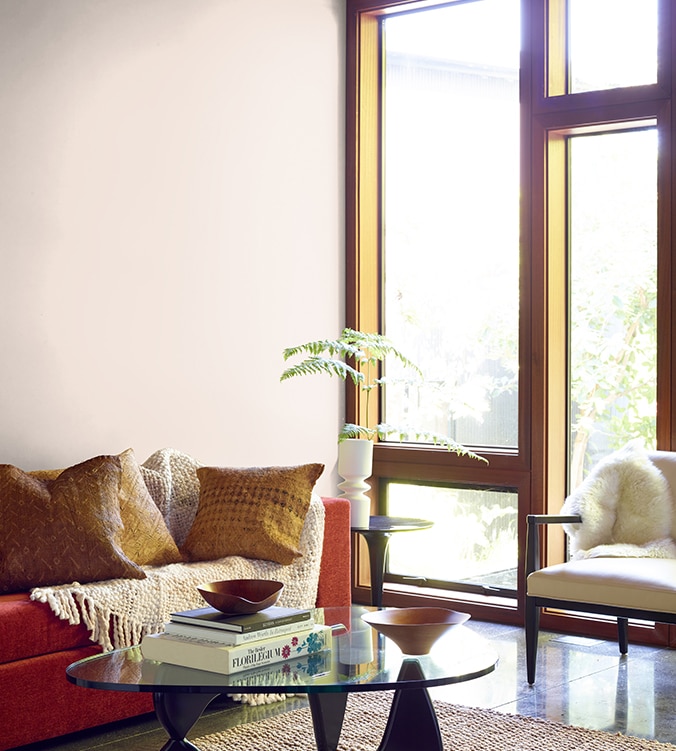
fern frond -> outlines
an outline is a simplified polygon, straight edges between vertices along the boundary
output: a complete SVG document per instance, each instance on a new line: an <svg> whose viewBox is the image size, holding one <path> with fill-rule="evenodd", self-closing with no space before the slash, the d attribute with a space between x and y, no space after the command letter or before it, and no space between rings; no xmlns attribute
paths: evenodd
<svg viewBox="0 0 676 751"><path fill-rule="evenodd" d="M372 428L367 428L356 424L346 423L341 430L338 437L338 443L342 442L350 438L361 438L370 440L376 437L376 429Z"/></svg>
<svg viewBox="0 0 676 751"><path fill-rule="evenodd" d="M382 423L375 427L379 440L386 440L391 436L395 436L399 442L410 441L408 442L428 443L445 448L459 456L466 456L473 459L482 461L488 464L488 460L465 446L441 434L425 431L419 431L408 428L397 427Z"/></svg>
<svg viewBox="0 0 676 751"><path fill-rule="evenodd" d="M356 363L364 364L369 363L374 364L384 360L389 354L399 360L405 367L414 371L422 378L422 374L418 366L397 349L389 339L381 334L360 332L346 327L338 338L333 340L325 339L310 342L283 350L283 357L285 361L299 355L309 355L315 358L326 354L331 360L339 357L345 359L351 359Z"/></svg>
<svg viewBox="0 0 676 751"><path fill-rule="evenodd" d="M288 348L283 350L283 357L285 361L298 355L306 354L316 356L326 354L332 357L338 356L347 357L357 357L362 354L359 348L339 340L319 340Z"/></svg>
<svg viewBox="0 0 676 751"><path fill-rule="evenodd" d="M364 351L366 358L373 363L385 360L387 356L392 356L399 360L405 367L412 370L422 377L422 372L418 366L401 352L393 343L390 339L383 335L375 333L369 333L361 332L346 328L341 337L344 341L349 342L357 346Z"/></svg>
<svg viewBox="0 0 676 751"><path fill-rule="evenodd" d="M312 356L287 369L280 375L280 382L296 376L322 374L336 375L343 380L347 380L348 376L356 386L365 380L365 375L348 364L340 360L318 356Z"/></svg>

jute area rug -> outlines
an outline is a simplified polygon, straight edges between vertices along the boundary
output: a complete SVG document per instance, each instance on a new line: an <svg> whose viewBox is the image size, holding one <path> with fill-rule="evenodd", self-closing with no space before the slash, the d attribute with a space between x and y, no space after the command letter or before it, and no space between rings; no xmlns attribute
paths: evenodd
<svg viewBox="0 0 676 751"><path fill-rule="evenodd" d="M471 708L434 701L445 751L676 751L676 746L630 736L580 728L528 717L503 713L492 710ZM197 739L193 742L204 751L316 751L309 707L304 707L270 718ZM381 742L392 697L392 692L350 694L338 751L375 751Z"/></svg>

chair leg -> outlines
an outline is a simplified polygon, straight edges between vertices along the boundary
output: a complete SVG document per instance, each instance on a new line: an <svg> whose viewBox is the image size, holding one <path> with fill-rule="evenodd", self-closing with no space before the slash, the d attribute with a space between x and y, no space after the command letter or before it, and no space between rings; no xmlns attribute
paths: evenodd
<svg viewBox="0 0 676 751"><path fill-rule="evenodd" d="M540 609L533 598L526 596L525 601L525 629L526 651L527 680L529 684L533 684L535 680L539 627Z"/></svg>
<svg viewBox="0 0 676 751"><path fill-rule="evenodd" d="M621 654L627 654L628 650L628 619L626 618L618 617L617 621L618 627L619 648Z"/></svg>

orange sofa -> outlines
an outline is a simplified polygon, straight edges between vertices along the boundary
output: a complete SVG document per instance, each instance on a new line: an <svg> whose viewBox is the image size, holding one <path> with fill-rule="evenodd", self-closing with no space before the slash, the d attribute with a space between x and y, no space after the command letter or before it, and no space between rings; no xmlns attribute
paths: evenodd
<svg viewBox="0 0 676 751"><path fill-rule="evenodd" d="M65 677L65 668L71 663L100 651L100 647L90 641L90 635L84 624L72 625L56 617L48 605L31 600L28 592L0 595L0 751L63 735L152 711L151 695L84 689L70 684ZM317 600L317 606L349 605L351 596L349 502L343 499L322 498L326 515Z"/></svg>

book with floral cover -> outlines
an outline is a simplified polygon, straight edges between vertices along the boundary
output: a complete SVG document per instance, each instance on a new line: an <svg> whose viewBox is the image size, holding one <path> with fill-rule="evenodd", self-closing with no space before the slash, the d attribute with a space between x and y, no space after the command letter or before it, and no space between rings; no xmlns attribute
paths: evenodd
<svg viewBox="0 0 676 751"><path fill-rule="evenodd" d="M228 674L317 653L330 648L332 630L330 626L322 625L315 625L311 629L293 634L237 645L227 646L208 638L208 634L203 638L196 638L164 633L145 635L141 643L141 651L144 658L208 671Z"/></svg>

